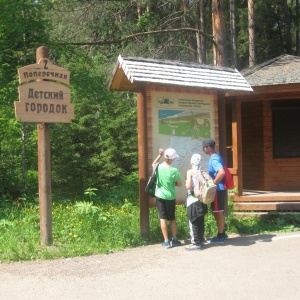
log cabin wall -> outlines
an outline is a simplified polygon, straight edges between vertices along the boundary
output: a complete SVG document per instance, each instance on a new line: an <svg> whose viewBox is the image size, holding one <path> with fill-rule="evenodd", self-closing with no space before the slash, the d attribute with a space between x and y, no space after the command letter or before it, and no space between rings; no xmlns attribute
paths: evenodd
<svg viewBox="0 0 300 300"><path fill-rule="evenodd" d="M247 93L238 96L242 105L242 131L243 153L242 165L243 183L243 189L260 189L266 191L278 191L287 192L300 191L299 175L300 163L300 141L298 137L300 128L300 119L297 114L300 109L300 57L291 55L283 54L254 67L246 69L241 72L254 89L252 94ZM251 124L251 117L254 119Z"/></svg>
<svg viewBox="0 0 300 300"><path fill-rule="evenodd" d="M226 153L227 167L232 168L233 166L233 149L232 130L232 121L233 123L232 114L232 105L234 105L233 102L235 101L235 97L228 97L226 103Z"/></svg>
<svg viewBox="0 0 300 300"><path fill-rule="evenodd" d="M255 190L264 190L264 143L263 120L263 102L259 101L252 102L242 102L242 141L243 163L243 185L244 189Z"/></svg>
<svg viewBox="0 0 300 300"><path fill-rule="evenodd" d="M264 134L264 145L263 149L264 157L264 186L265 190L276 191L299 191L300 187L299 178L300 162L300 158L273 158L273 150L272 127L272 101L266 101L263 106L264 116L263 122Z"/></svg>
<svg viewBox="0 0 300 300"><path fill-rule="evenodd" d="M300 164L300 158L273 158L273 138L272 115L272 106L275 101L269 100L264 101L252 101L242 102L242 138L243 160L243 188L250 190L275 191L287 191L291 192L300 190L299 176Z"/></svg>

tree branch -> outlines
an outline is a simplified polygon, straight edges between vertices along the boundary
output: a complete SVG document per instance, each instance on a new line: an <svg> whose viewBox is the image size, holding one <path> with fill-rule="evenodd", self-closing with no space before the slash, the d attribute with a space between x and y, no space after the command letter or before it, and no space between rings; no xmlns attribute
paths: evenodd
<svg viewBox="0 0 300 300"><path fill-rule="evenodd" d="M164 30L152 31L145 32L132 34L122 38L118 40L103 41L87 42L79 42L65 43L63 44L74 45L102 45L117 44L129 39L134 38L141 36L159 34L165 33L180 32L196 32L201 34L211 40L213 44L217 47L217 43L214 40L213 36L209 35L198 29L190 28L181 28L179 29L168 29Z"/></svg>

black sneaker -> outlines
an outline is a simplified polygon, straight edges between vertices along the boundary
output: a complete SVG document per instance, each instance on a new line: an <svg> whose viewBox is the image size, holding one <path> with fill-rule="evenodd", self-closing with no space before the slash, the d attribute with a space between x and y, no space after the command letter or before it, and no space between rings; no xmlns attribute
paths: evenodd
<svg viewBox="0 0 300 300"><path fill-rule="evenodd" d="M176 238L172 238L172 247L180 246L183 244Z"/></svg>

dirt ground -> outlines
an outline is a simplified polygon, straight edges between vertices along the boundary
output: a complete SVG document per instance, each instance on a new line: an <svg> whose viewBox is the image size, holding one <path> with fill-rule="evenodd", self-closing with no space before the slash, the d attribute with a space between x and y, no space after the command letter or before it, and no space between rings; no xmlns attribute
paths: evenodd
<svg viewBox="0 0 300 300"><path fill-rule="evenodd" d="M208 299L290 299L300 299L300 289L299 285L300 271L300 232L247 236L231 235L229 240L220 245L206 245L202 250L192 251L186 251L183 246L170 249L163 249L159 244L131 249L106 255L100 255L43 261L38 261L6 264L0 263L0 299L20 299L24 300L47 299L65 299L164 299L168 298L179 299L197 298Z"/></svg>

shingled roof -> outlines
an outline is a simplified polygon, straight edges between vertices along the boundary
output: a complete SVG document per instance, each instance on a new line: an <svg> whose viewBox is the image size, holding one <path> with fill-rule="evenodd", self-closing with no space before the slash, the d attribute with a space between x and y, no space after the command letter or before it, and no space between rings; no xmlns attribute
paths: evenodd
<svg viewBox="0 0 300 300"><path fill-rule="evenodd" d="M267 61L261 64L245 70L241 71L241 73L252 86L258 86L275 85L296 83L300 83L300 57L285 54L275 58Z"/></svg>
<svg viewBox="0 0 300 300"><path fill-rule="evenodd" d="M217 67L192 63L187 63L176 61L152 59L132 57L125 57L120 55L113 71L112 79L109 84L109 90L122 90L138 92L139 84L152 83L165 85L181 86L208 89L212 89L228 91L253 91L250 85L240 73L235 69Z"/></svg>

